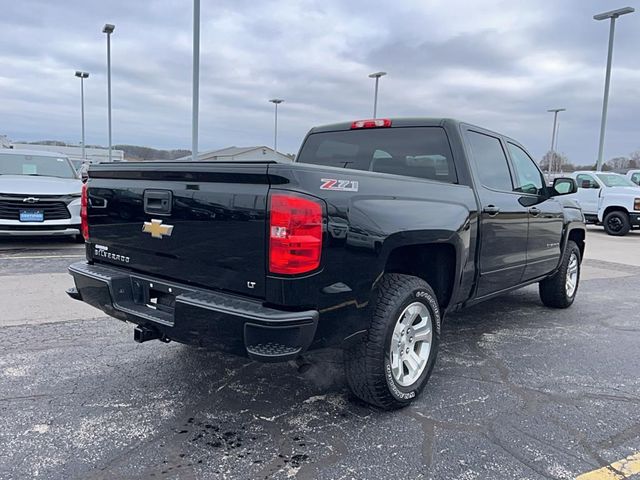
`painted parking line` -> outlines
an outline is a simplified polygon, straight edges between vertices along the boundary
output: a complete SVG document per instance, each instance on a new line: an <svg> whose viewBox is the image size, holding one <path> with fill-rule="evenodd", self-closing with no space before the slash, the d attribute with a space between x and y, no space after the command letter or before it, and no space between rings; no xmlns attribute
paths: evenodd
<svg viewBox="0 0 640 480"><path fill-rule="evenodd" d="M626 479L633 475L640 473L640 451L623 459L596 470L579 475L575 480L621 480Z"/></svg>
<svg viewBox="0 0 640 480"><path fill-rule="evenodd" d="M0 256L0 260L15 259L35 259L56 258L84 258L86 255L46 255L38 256L33 255L29 256Z"/></svg>

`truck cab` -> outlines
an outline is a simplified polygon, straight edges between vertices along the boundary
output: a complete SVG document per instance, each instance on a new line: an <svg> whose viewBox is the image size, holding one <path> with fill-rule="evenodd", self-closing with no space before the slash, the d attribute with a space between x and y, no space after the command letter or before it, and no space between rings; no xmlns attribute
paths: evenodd
<svg viewBox="0 0 640 480"><path fill-rule="evenodd" d="M640 186L640 170L629 170L631 171L627 172L626 177L630 180L635 184Z"/></svg>
<svg viewBox="0 0 640 480"><path fill-rule="evenodd" d="M640 187L632 181L633 176L625 176L611 172L578 171L571 174L577 185L579 191L569 196L576 200L580 205L586 220L590 223L601 224L609 235L620 236L626 235L631 229L640 227ZM636 175L640 179L640 172Z"/></svg>

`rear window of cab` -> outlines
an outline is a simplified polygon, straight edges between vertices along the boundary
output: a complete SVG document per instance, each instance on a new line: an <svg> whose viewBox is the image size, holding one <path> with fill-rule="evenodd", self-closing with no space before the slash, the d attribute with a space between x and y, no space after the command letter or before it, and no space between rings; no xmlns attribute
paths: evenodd
<svg viewBox="0 0 640 480"><path fill-rule="evenodd" d="M296 162L413 177L452 183L457 183L457 177L448 138L442 127L395 127L314 133L308 136Z"/></svg>

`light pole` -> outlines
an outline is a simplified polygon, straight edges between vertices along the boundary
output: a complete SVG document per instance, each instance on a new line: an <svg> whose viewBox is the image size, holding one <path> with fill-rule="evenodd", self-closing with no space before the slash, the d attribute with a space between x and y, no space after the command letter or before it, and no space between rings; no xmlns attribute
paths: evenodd
<svg viewBox="0 0 640 480"><path fill-rule="evenodd" d="M274 135L274 151L278 152L277 151L277 140L278 118L278 105L284 102L284 101L285 100L276 98L274 99L270 99L269 102L274 103L275 107L275 114Z"/></svg>
<svg viewBox="0 0 640 480"><path fill-rule="evenodd" d="M199 62L200 40L200 0L194 0L193 9L193 68L192 79L193 83L192 92L192 160L197 162L198 148L198 120L199 98Z"/></svg>
<svg viewBox="0 0 640 480"><path fill-rule="evenodd" d="M546 111L554 113L554 118L552 135L551 144L551 156L549 160L548 175L550 176L552 172L552 161L555 155L555 146L557 126L557 119L558 113L562 111L566 111L566 108L559 108L555 109L550 109Z"/></svg>
<svg viewBox="0 0 640 480"><path fill-rule="evenodd" d="M635 12L634 8L629 7L619 9L602 13L594 16L594 20L603 20L610 19L610 25L608 49L606 72L602 113L600 134L598 156L596 170L600 171L602 168L603 158L604 140L606 125L607 112L612 60L615 25L615 20L622 15Z"/></svg>
<svg viewBox="0 0 640 480"><path fill-rule="evenodd" d="M82 134L82 159L86 161L85 150L85 132L84 109L84 79L89 77L89 72L76 71L75 74L76 77L80 78L81 82L81 112Z"/></svg>
<svg viewBox="0 0 640 480"><path fill-rule="evenodd" d="M369 75L369 78L375 78L375 85L374 100L373 117L375 120L377 113L377 109L378 89L379 81L380 77L384 76L388 73L380 71L382 72L376 72Z"/></svg>
<svg viewBox="0 0 640 480"><path fill-rule="evenodd" d="M107 34L107 83L108 105L108 161L112 162L112 121L111 98L111 64L110 41L110 37L116 27L112 24L105 24L103 28L102 32Z"/></svg>

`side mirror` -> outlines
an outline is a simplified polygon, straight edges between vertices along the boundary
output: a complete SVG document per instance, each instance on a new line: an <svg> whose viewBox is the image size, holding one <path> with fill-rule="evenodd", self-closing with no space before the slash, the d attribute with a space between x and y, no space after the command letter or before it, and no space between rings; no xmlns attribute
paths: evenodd
<svg viewBox="0 0 640 480"><path fill-rule="evenodd" d="M552 189L553 190L552 195L553 196L565 195L575 193L579 190L574 179L566 177L554 178Z"/></svg>

